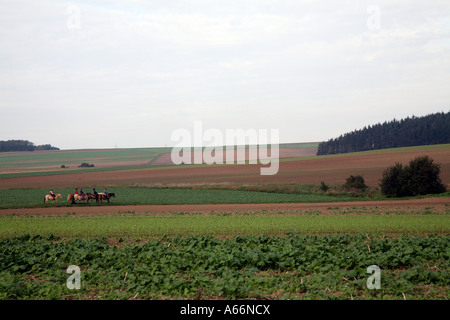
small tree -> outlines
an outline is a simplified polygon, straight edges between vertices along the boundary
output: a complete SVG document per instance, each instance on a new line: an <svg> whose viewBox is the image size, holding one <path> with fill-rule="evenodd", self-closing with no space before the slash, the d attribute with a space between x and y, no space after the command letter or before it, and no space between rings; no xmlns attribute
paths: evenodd
<svg viewBox="0 0 450 320"><path fill-rule="evenodd" d="M348 190L355 189L359 190L363 192L365 191L367 187L365 184L364 178L360 175L355 176L351 175L350 177L346 179L346 183L344 184L344 188Z"/></svg>
<svg viewBox="0 0 450 320"><path fill-rule="evenodd" d="M384 170L382 179L380 185L382 193L389 197L398 197L407 196L408 194L407 182L409 178L407 176L409 172L403 168L402 163L397 163L393 166L389 167Z"/></svg>
<svg viewBox="0 0 450 320"><path fill-rule="evenodd" d="M320 189L325 192L329 189L329 186L324 183L324 181L321 181L320 185Z"/></svg>
<svg viewBox="0 0 450 320"><path fill-rule="evenodd" d="M439 176L440 170L440 165L434 163L432 159L427 156L420 156L410 161L409 165L404 167L401 164L397 163L393 166L389 167L384 170L380 185L382 193L389 197L399 197L441 193L446 191L446 187L442 184Z"/></svg>
<svg viewBox="0 0 450 320"><path fill-rule="evenodd" d="M94 167L94 164L91 164L84 162L78 167L84 168L85 167Z"/></svg>
<svg viewBox="0 0 450 320"><path fill-rule="evenodd" d="M409 170L409 175L408 188L413 195L417 195L432 194L442 193L446 191L446 187L442 184L439 176L440 172L440 164L435 164L433 160L427 156L420 156L411 161L407 170Z"/></svg>

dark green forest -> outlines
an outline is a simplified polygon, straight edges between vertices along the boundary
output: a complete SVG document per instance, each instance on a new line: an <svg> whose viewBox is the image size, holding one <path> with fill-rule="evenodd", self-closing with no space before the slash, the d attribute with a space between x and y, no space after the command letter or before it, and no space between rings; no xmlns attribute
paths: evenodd
<svg viewBox="0 0 450 320"><path fill-rule="evenodd" d="M322 155L344 153L391 148L450 143L450 112L445 113L441 112L420 117L411 116L401 120L394 120L367 126L362 129L353 131L319 144L317 155Z"/></svg>
<svg viewBox="0 0 450 320"><path fill-rule="evenodd" d="M6 141L0 141L0 152L4 152L25 151L30 151L51 150L59 150L59 148L54 147L49 144L41 145L36 146L35 144L29 141L25 140L10 140Z"/></svg>

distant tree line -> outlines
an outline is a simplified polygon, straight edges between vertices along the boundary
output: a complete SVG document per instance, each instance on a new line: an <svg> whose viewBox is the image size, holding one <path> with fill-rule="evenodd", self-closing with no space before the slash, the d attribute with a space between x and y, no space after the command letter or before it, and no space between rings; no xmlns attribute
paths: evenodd
<svg viewBox="0 0 450 320"><path fill-rule="evenodd" d="M335 139L331 139L325 142L319 144L317 155L335 154L371 150L400 147L404 147L422 145L443 144L450 143L450 112L445 113L441 112L421 117L408 117L399 121L394 119L388 122L380 123L347 133Z"/></svg>
<svg viewBox="0 0 450 320"><path fill-rule="evenodd" d="M25 140L10 140L6 141L0 141L0 152L4 152L25 151L30 151L51 150L59 150L59 148L54 147L49 144L41 145L36 146L35 144L29 141Z"/></svg>

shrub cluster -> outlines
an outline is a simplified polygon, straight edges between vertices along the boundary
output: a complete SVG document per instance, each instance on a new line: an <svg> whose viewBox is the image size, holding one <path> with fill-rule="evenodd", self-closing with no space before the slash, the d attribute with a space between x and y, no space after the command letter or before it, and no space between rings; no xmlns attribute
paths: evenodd
<svg viewBox="0 0 450 320"><path fill-rule="evenodd" d="M83 162L79 167L94 167L94 164L91 164Z"/></svg>
<svg viewBox="0 0 450 320"><path fill-rule="evenodd" d="M363 177L359 175L354 176L352 175L346 179L346 183L344 184L344 188L348 190L359 190L363 192L366 190L367 186Z"/></svg>
<svg viewBox="0 0 450 320"><path fill-rule="evenodd" d="M427 156L420 156L410 161L409 165L404 166L400 163L397 163L393 166L389 167L384 170L380 185L382 193L388 197L400 197L442 193L446 191L446 187L442 184L439 176L440 170L440 165L435 163L432 159Z"/></svg>

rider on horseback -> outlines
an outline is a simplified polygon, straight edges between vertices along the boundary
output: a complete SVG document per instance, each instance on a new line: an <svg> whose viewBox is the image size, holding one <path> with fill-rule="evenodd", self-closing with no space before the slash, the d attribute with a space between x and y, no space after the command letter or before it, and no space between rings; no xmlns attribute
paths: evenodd
<svg viewBox="0 0 450 320"><path fill-rule="evenodd" d="M53 198L54 201L56 197L56 195L53 191L53 189L51 189L50 192L50 194Z"/></svg>

